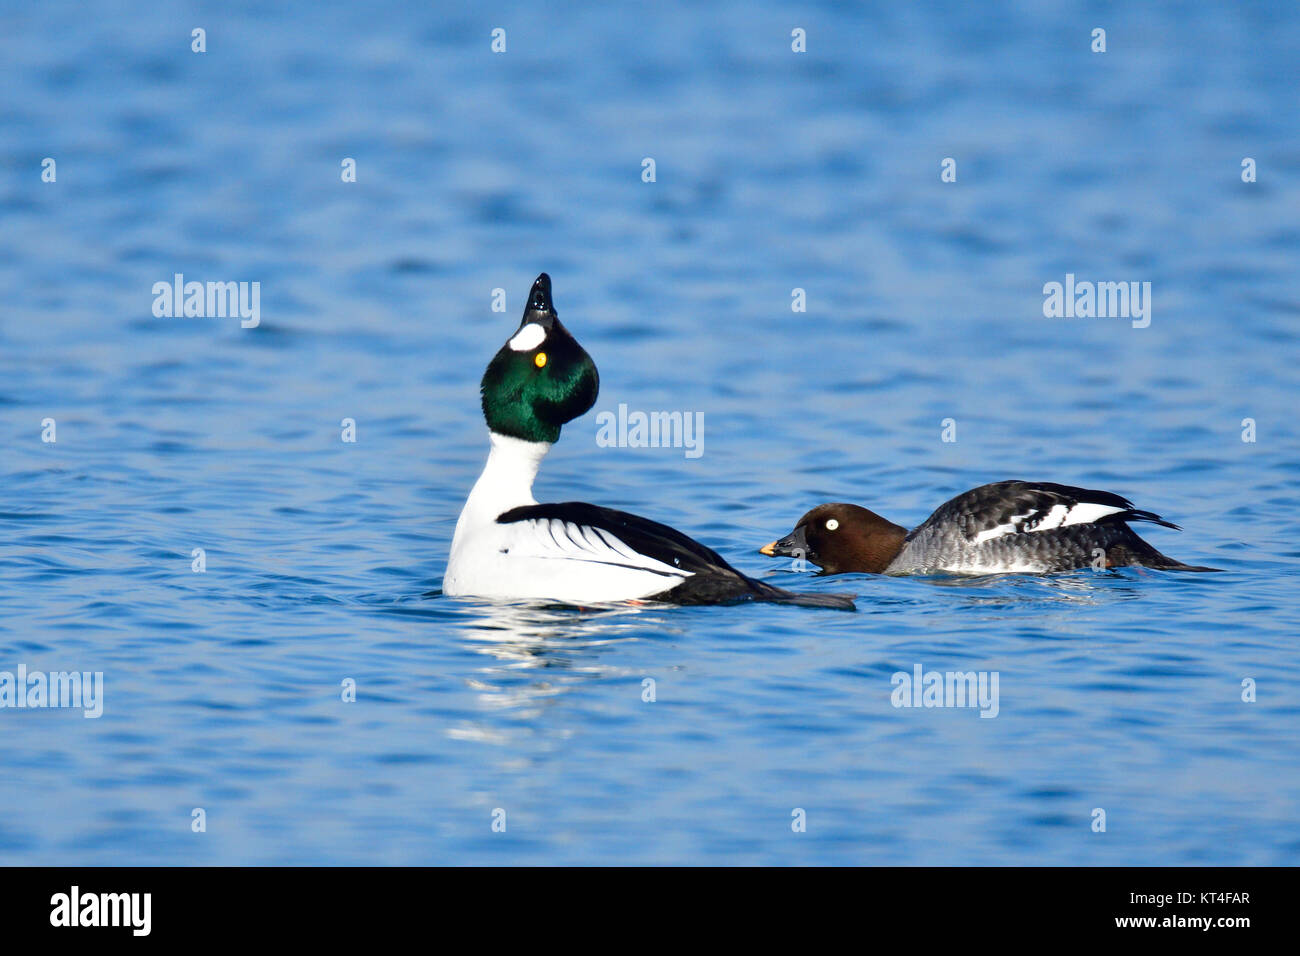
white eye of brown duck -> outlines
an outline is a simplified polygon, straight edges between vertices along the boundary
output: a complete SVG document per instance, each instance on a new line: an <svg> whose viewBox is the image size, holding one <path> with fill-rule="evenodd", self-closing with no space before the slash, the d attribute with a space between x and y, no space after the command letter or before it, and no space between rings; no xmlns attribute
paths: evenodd
<svg viewBox="0 0 1300 956"><path fill-rule="evenodd" d="M839 527L839 523L837 519L831 518L826 521L825 526L827 530L831 531L835 531Z"/></svg>

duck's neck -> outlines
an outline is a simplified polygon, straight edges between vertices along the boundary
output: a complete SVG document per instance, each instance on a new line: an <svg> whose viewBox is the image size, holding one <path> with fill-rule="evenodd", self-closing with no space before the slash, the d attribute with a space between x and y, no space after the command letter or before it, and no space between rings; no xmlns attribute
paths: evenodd
<svg viewBox="0 0 1300 956"><path fill-rule="evenodd" d="M504 511L520 506L536 504L531 488L541 462L552 445L545 442L531 442L490 431L491 448L486 464L467 501L462 517L470 515L477 519L491 521Z"/></svg>
<svg viewBox="0 0 1300 956"><path fill-rule="evenodd" d="M865 555L867 572L879 574L883 573L902 551L906 541L907 529L890 523L888 528L873 535Z"/></svg>

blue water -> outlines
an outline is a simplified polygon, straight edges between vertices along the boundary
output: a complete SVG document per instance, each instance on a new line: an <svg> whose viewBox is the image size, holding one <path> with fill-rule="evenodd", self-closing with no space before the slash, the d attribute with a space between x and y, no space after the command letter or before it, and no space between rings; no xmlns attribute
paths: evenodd
<svg viewBox="0 0 1300 956"><path fill-rule="evenodd" d="M0 709L0 863L79 864L569 863L1290 864L1300 855L1297 377L1300 15L1291 3L720 5L315 4L4 4L0 17L0 669L103 671L105 712ZM487 452L476 387L485 362L514 329L531 279L551 272L559 314L598 361L603 389L595 411L570 425L541 470L539 499L590 500L672 523L774 584L859 594L857 615L779 607L571 609L444 598L438 592L455 519ZM1144 532L1167 554L1228 573L817 579L754 553L817 502L851 500L910 526L957 491L1012 476L1111 489L1183 526ZM891 674L914 668L998 672L1000 713L891 706ZM1043 318L1043 287L1065 278L1152 282L1152 320ZM187 280L260 282L262 322L153 316L153 283ZM596 411L631 409L704 413L704 449L598 447ZM192 28L207 29L207 53L190 52ZM1089 50L1095 26L1107 29L1107 53ZM790 51L793 28L806 29L808 53ZM943 158L957 160L957 182L940 182ZM344 157L357 160L357 183L340 181ZM506 53L491 53L492 28L506 29Z"/></svg>

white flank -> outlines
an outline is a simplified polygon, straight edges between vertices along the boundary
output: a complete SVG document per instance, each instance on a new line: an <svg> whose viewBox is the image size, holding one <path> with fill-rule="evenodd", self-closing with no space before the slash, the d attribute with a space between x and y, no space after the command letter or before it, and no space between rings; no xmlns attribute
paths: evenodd
<svg viewBox="0 0 1300 956"><path fill-rule="evenodd" d="M528 351L534 349L546 339L546 331L538 323L529 323L521 328L514 337L509 340L508 345L513 351Z"/></svg>
<svg viewBox="0 0 1300 956"><path fill-rule="evenodd" d="M632 550L628 545L607 531L556 519L530 519L510 526L509 555L518 558L561 558L577 561L615 565L674 577L662 582L661 589L667 589L692 574Z"/></svg>

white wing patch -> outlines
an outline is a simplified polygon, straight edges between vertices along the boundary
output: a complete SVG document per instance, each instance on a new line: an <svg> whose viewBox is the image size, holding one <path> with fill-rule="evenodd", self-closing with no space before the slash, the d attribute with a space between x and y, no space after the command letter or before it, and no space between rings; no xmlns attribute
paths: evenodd
<svg viewBox="0 0 1300 956"><path fill-rule="evenodd" d="M981 532L974 539L974 544L978 545L985 541L1005 535L1019 532L1021 528L1021 523L1033 515L1031 514L1013 516L1007 524L1002 524Z"/></svg>
<svg viewBox="0 0 1300 956"><path fill-rule="evenodd" d="M1068 525L1094 522L1108 515L1122 512L1127 509L1096 503L1081 502L1070 508L1061 525Z"/></svg>
<svg viewBox="0 0 1300 956"><path fill-rule="evenodd" d="M535 518L508 524L508 540L503 550L512 557L530 557L571 560L607 564L676 577L680 580L692 576L692 572L665 563L637 552L612 533L604 529L555 519Z"/></svg>
<svg viewBox="0 0 1300 956"><path fill-rule="evenodd" d="M1047 511L1036 511L1011 517L1008 522L981 532L975 536L973 543L977 545L989 540L1011 534L1051 530L1071 525L1092 523L1108 515L1123 512L1124 508L1089 502L1078 502L1072 505L1056 504Z"/></svg>
<svg viewBox="0 0 1300 956"><path fill-rule="evenodd" d="M546 339L546 331L538 323L527 323L508 342L509 347L515 351L528 351L534 349Z"/></svg>

